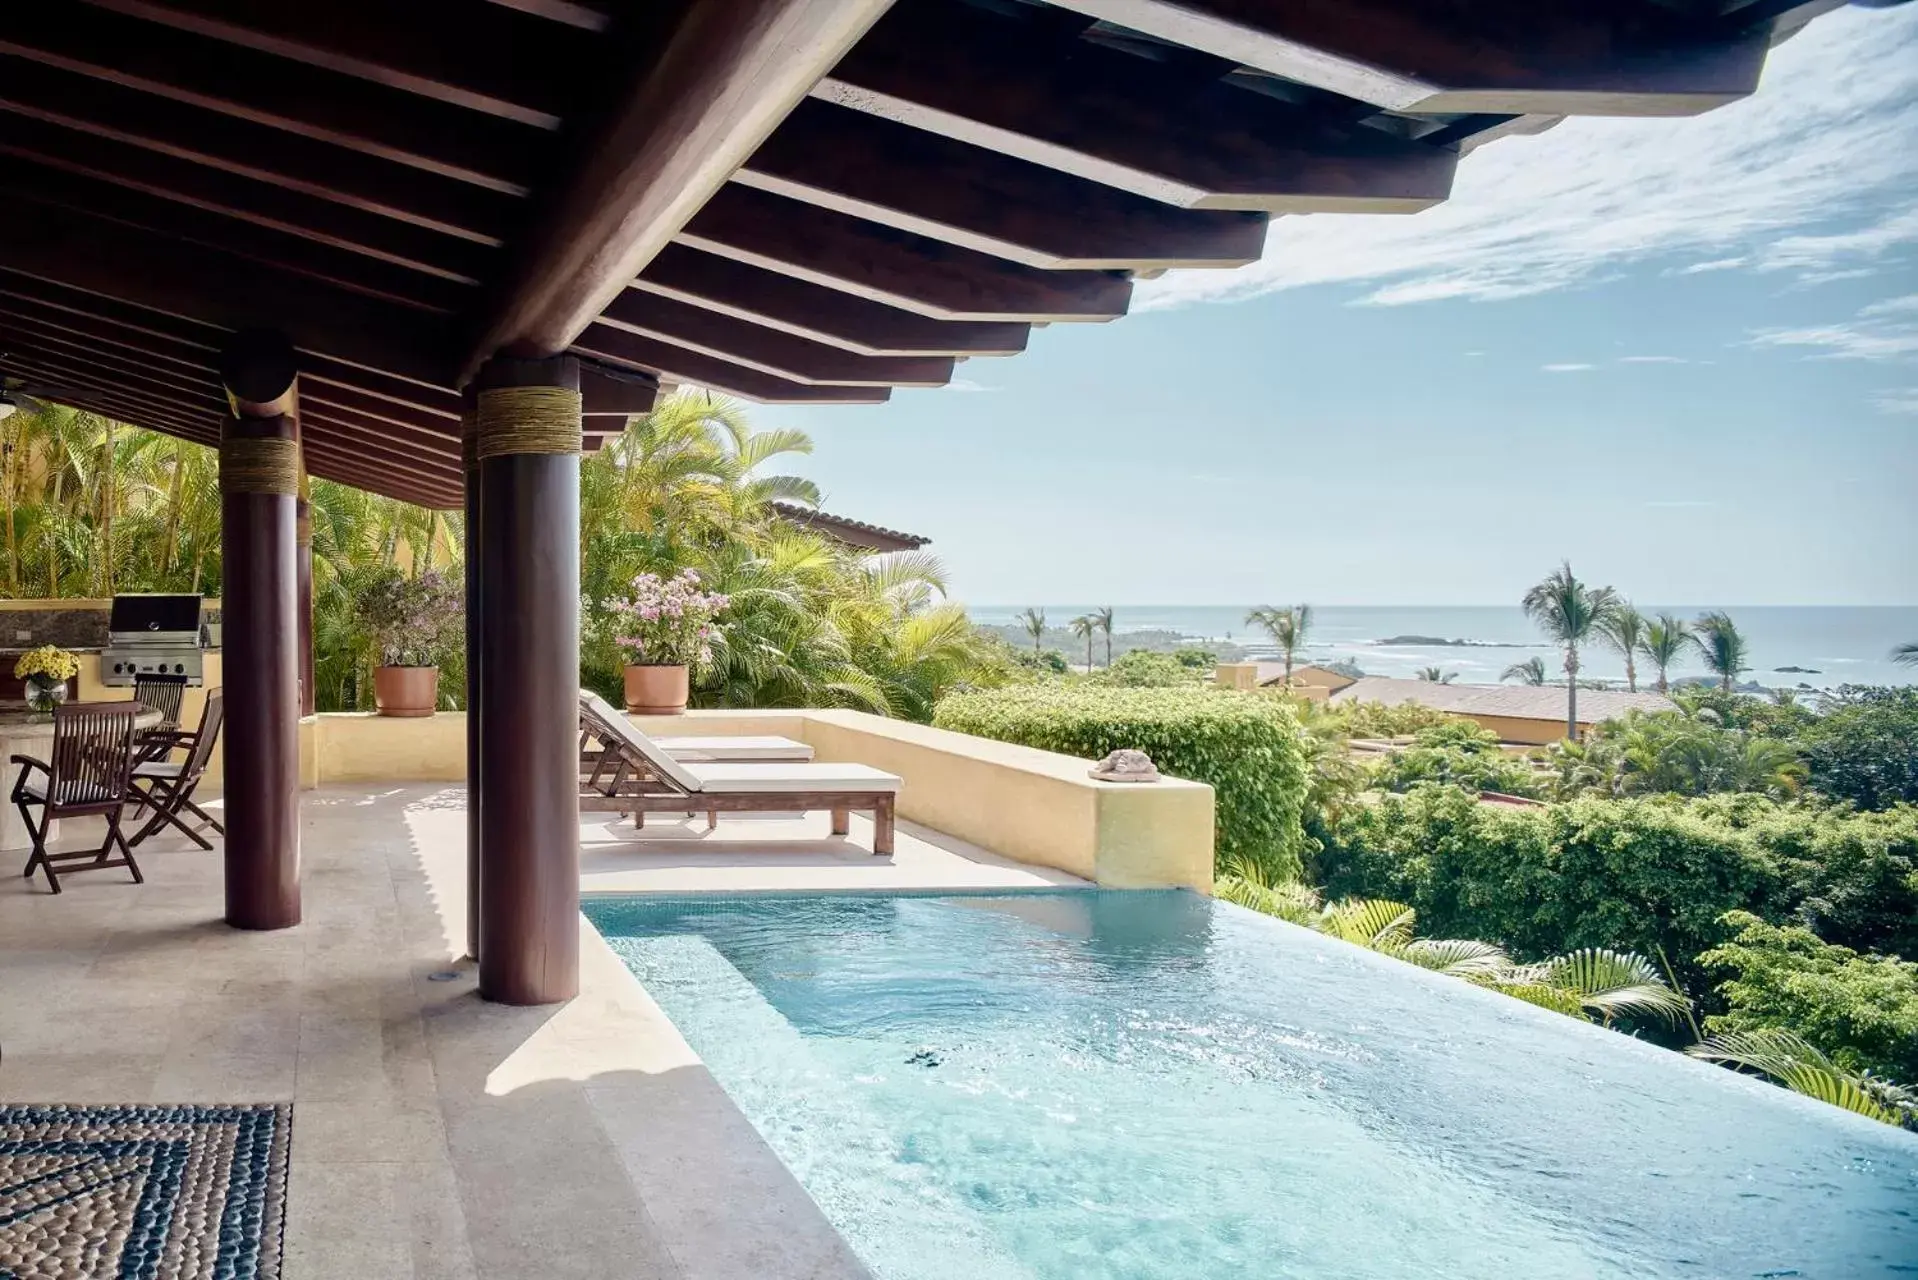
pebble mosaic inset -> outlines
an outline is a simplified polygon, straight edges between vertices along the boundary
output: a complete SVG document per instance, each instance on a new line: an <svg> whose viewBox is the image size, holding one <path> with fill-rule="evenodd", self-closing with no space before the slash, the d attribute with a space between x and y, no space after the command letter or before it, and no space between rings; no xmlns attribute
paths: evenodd
<svg viewBox="0 0 1918 1280"><path fill-rule="evenodd" d="M291 1112L288 1105L194 1106L108 1106L0 1105L0 1278L29 1280L278 1280Z"/></svg>

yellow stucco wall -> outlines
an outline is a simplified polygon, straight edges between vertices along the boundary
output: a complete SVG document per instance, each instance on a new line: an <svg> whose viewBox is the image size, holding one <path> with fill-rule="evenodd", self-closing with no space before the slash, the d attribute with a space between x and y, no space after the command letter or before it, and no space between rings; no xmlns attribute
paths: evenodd
<svg viewBox="0 0 1918 1280"><path fill-rule="evenodd" d="M1210 786L1172 778L1145 785L1103 783L1087 777L1090 761L852 711L697 711L682 717L632 717L650 736L777 735L807 742L823 762L859 762L894 773L904 780L898 803L900 816L1019 861L1058 869L1116 888L1184 887L1209 894L1213 876L1214 797ZM465 716L459 712L406 720L366 714L326 714L301 721L302 785L399 781L461 781L465 764Z"/></svg>
<svg viewBox="0 0 1918 1280"><path fill-rule="evenodd" d="M1528 718L1473 714L1463 716L1497 734L1502 741L1532 745L1544 745L1562 740L1566 737L1563 718L1553 721ZM1591 728L1591 722L1581 721L1579 727L1581 736Z"/></svg>

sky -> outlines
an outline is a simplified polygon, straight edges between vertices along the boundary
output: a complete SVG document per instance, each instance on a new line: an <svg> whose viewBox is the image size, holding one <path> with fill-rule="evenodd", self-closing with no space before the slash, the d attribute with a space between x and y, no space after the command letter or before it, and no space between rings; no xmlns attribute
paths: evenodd
<svg viewBox="0 0 1918 1280"><path fill-rule="evenodd" d="M1758 604L1918 604L1918 3L1891 10L1840 9L1773 50L1757 95L1691 120L1570 120L1543 134L1493 141L1463 160L1450 202L1414 216L1297 216L1274 220L1263 261L1234 271L1178 272L1137 285L1132 315L1116 322L1039 328L1020 357L965 361L949 389L898 391L887 406L759 407L755 424L805 428L818 448L796 467L822 485L826 510L931 537L958 598L981 604L1075 601L1176 605L1300 599L1322 604L1509 604L1560 560L1639 599Z"/></svg>

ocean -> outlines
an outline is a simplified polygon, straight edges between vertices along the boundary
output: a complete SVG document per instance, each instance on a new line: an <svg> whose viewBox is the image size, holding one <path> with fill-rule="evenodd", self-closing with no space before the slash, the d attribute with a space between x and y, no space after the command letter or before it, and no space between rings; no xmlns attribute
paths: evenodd
<svg viewBox="0 0 1918 1280"><path fill-rule="evenodd" d="M1495 683L1505 667L1539 655L1554 678L1560 675L1560 658L1518 607L1315 606L1304 661L1350 660L1369 674L1408 677L1431 665L1456 674L1460 683ZM1918 641L1918 607L1751 606L1725 608L1751 644L1752 670L1741 678L1770 687L1828 688L1841 684L1918 684L1918 668L1892 664L1888 655L1897 644ZM1270 642L1243 621L1250 606L1138 606L1115 606L1115 632L1167 629L1198 640L1231 641L1257 654L1271 654ZM1582 678L1623 680L1623 659L1599 643L1581 649ZM988 625L1014 624L1026 606L967 606L973 621ZM1470 641L1468 645L1380 645L1381 639L1411 635ZM1051 626L1061 626L1093 605L1046 605L1042 606ZM1639 606L1647 615L1668 612L1689 620L1704 611L1704 606ZM1691 656L1672 672L1673 678L1707 675L1701 662ZM1654 678L1640 659L1641 688Z"/></svg>

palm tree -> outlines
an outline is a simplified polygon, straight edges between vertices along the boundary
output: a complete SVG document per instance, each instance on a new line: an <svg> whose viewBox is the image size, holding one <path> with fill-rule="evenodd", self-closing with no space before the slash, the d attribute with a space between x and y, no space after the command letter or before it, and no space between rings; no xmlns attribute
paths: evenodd
<svg viewBox="0 0 1918 1280"><path fill-rule="evenodd" d="M1305 645L1312 619L1311 606L1304 604L1290 607L1260 606L1248 612L1245 620L1247 624L1263 628L1281 653L1284 666L1284 686L1290 690L1296 652Z"/></svg>
<svg viewBox="0 0 1918 1280"><path fill-rule="evenodd" d="M1047 627L1046 615L1042 609L1029 607L1019 618L1028 635L1033 639L1035 654L1042 653L1043 638Z"/></svg>
<svg viewBox="0 0 1918 1280"><path fill-rule="evenodd" d="M1509 665L1500 675L1500 681L1516 680L1530 686L1544 686L1547 682L1547 673L1541 658L1535 656L1525 661Z"/></svg>
<svg viewBox="0 0 1918 1280"><path fill-rule="evenodd" d="M1644 622L1643 635L1639 643L1640 651L1657 669L1656 689L1661 695L1669 692L1668 672L1670 667L1687 651L1695 647L1696 642L1689 627L1684 621L1669 613L1664 613Z"/></svg>
<svg viewBox="0 0 1918 1280"><path fill-rule="evenodd" d="M1834 1064L1827 1055L1794 1033L1779 1029L1766 1028L1718 1034L1686 1048L1686 1053L1706 1060L1757 1071L1789 1089L1887 1124L1900 1125L1918 1114L1918 1092L1862 1072L1853 1072Z"/></svg>
<svg viewBox="0 0 1918 1280"><path fill-rule="evenodd" d="M1112 649L1114 625L1114 609L1109 605L1093 611L1092 615L1099 630L1103 633L1105 641L1105 665L1110 668L1112 661Z"/></svg>
<svg viewBox="0 0 1918 1280"><path fill-rule="evenodd" d="M1918 666L1918 642L1909 642L1896 646L1890 654L1890 660L1898 665L1913 666Z"/></svg>
<svg viewBox="0 0 1918 1280"><path fill-rule="evenodd" d="M1457 672L1442 672L1438 666L1430 666L1421 669L1416 673L1416 677L1419 681L1443 684L1452 684L1457 678Z"/></svg>
<svg viewBox="0 0 1918 1280"><path fill-rule="evenodd" d="M1098 630L1098 621L1091 613L1072 619L1069 625L1073 635L1084 639L1086 645L1088 674L1093 670L1093 640Z"/></svg>
<svg viewBox="0 0 1918 1280"><path fill-rule="evenodd" d="M1577 679L1579 668L1578 647L1589 640L1616 605L1616 594L1611 587L1591 587L1577 579L1567 563L1528 590L1521 602L1525 612L1552 642L1563 647L1567 687L1567 739L1577 740Z"/></svg>
<svg viewBox="0 0 1918 1280"><path fill-rule="evenodd" d="M1643 645L1649 621L1627 602L1621 599L1600 623L1600 634L1612 649L1620 653L1624 660L1628 692L1637 693L1637 676L1634 657Z"/></svg>
<svg viewBox="0 0 1918 1280"><path fill-rule="evenodd" d="M1693 625L1695 640L1709 670L1719 676L1722 690L1732 692L1738 674L1749 669L1749 646L1728 615L1721 610L1702 614Z"/></svg>

